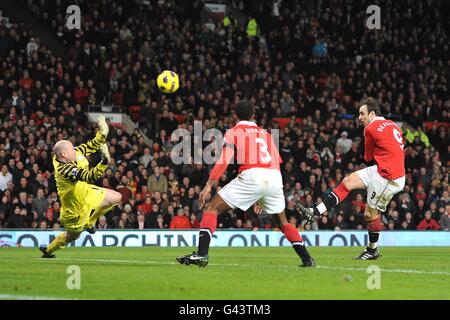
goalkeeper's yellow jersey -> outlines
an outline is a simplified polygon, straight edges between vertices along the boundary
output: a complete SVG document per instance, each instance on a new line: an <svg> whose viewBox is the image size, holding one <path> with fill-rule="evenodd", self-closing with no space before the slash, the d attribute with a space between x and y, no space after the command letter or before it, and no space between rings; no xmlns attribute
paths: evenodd
<svg viewBox="0 0 450 320"><path fill-rule="evenodd" d="M100 178L107 168L108 164L99 163L93 168L89 170L89 163L86 157L98 150L105 141L105 137L98 131L96 137L86 143L75 147L77 157L75 161L64 163L57 160L56 156L53 156L54 173L59 197L61 202L61 216L66 218L82 214L86 207L86 200L88 197L89 183L93 183Z"/></svg>

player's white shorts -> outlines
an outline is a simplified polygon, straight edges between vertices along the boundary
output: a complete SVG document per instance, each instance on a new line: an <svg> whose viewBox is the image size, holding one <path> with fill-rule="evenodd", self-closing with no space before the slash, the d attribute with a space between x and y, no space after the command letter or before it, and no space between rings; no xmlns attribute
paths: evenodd
<svg viewBox="0 0 450 320"><path fill-rule="evenodd" d="M257 202L263 207L265 213L270 214L277 214L282 212L285 208L285 200L283 190L283 185L281 172L277 169L257 168L250 168L238 174L238 176L222 188L218 193L223 200L232 208L238 208L245 211L250 207Z"/></svg>
<svg viewBox="0 0 450 320"><path fill-rule="evenodd" d="M399 193L403 190L405 183L405 178L404 176L395 180L390 180L380 176L377 170L377 165L375 165L356 171L356 172L361 179L365 185L367 189L367 203L370 207L378 210L385 213L387 206L395 194Z"/></svg>

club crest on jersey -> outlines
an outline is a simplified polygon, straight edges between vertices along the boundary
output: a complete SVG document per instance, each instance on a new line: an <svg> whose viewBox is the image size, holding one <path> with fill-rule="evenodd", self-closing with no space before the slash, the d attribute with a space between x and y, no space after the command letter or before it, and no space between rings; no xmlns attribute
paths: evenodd
<svg viewBox="0 0 450 320"><path fill-rule="evenodd" d="M82 161L84 158L84 156L82 155L78 155L77 157L77 161Z"/></svg>
<svg viewBox="0 0 450 320"><path fill-rule="evenodd" d="M76 176L78 172L78 168L74 168L74 170L73 168L71 172L72 174L72 175Z"/></svg>

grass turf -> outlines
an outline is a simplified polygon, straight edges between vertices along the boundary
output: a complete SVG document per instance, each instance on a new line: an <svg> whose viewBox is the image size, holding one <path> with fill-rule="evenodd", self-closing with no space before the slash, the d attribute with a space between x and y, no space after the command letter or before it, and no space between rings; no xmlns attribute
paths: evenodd
<svg viewBox="0 0 450 320"><path fill-rule="evenodd" d="M45 298L80 299L156 299L160 300L179 299L224 299L228 300L241 299L444 299L450 299L450 247L386 247L381 250L383 257L376 261L355 261L351 258L360 253L363 247L313 247L309 249L319 268L298 268L299 261L292 248L211 248L210 253L210 263L207 268L179 265L174 258L190 252L188 248L161 248L157 247L131 248L110 248L68 248L58 251L56 259L41 259L37 248L0 248L0 299ZM66 284L68 277L67 268L72 265L79 265L81 273L81 290L68 290ZM371 264L381 267L381 289L368 290L367 285L369 274L366 270Z"/></svg>

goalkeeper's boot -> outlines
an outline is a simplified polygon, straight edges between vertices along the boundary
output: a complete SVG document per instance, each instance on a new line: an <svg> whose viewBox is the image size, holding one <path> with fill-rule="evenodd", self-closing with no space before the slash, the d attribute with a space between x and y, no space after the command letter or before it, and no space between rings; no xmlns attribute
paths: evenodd
<svg viewBox="0 0 450 320"><path fill-rule="evenodd" d="M353 259L356 260L376 260L380 258L381 256L379 251L378 248L374 249L372 249L368 247L366 247L366 249L358 256Z"/></svg>
<svg viewBox="0 0 450 320"><path fill-rule="evenodd" d="M195 252L192 252L194 253L188 255L182 256L176 258L179 263L188 265L193 264L197 265L200 267L206 267L208 263L208 255L204 256L199 255Z"/></svg>
<svg viewBox="0 0 450 320"><path fill-rule="evenodd" d="M43 253L42 258L55 258L55 255L53 254L49 254L47 251L47 245L42 244L39 248L42 253Z"/></svg>
<svg viewBox="0 0 450 320"><path fill-rule="evenodd" d="M311 258L310 259L303 261L302 265L299 266L301 267L316 267L315 259Z"/></svg>
<svg viewBox="0 0 450 320"><path fill-rule="evenodd" d="M315 222L318 217L314 215L314 210L309 208L304 207L300 202L296 202L298 203L295 205L296 212L297 211L302 219L306 220L308 224L313 224L311 223Z"/></svg>
<svg viewBox="0 0 450 320"><path fill-rule="evenodd" d="M91 224L86 224L84 228L84 231L86 231L90 234L95 234L96 230L95 225L93 226L89 225Z"/></svg>
<svg viewBox="0 0 450 320"><path fill-rule="evenodd" d="M87 225L84 229L84 231L86 231L90 234L95 234L96 230L96 228L94 227L89 227L88 229Z"/></svg>

